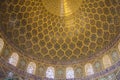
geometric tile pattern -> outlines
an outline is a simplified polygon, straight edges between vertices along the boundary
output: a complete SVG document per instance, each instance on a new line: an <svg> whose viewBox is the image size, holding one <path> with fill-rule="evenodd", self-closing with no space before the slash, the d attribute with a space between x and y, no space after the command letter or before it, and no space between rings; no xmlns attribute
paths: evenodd
<svg viewBox="0 0 120 80"><path fill-rule="evenodd" d="M2 1L2 0L0 2L0 29L2 32L14 45L15 46L20 49L24 52L24 54L33 56L39 59L41 59L50 62L54 61L63 62L63 61L67 63L67 62L85 59L89 57L91 57L98 53L115 39L120 32L120 7L119 3L115 0L86 0L82 1L78 9L77 8L75 12L69 11L69 16L64 16L56 15L53 13L47 10L45 6L43 4L44 0L6 0ZM75 5L71 3L69 6L73 6ZM51 3L55 4L56 0Z"/></svg>

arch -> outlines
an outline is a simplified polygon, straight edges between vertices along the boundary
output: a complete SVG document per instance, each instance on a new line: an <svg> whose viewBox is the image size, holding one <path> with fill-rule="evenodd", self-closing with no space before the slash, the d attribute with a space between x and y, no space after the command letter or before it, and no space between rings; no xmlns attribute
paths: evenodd
<svg viewBox="0 0 120 80"><path fill-rule="evenodd" d="M83 71L81 67L76 67L75 71L74 72L75 77L82 77L83 75Z"/></svg>
<svg viewBox="0 0 120 80"><path fill-rule="evenodd" d="M9 63L14 66L16 66L18 62L19 58L18 54L14 52L10 57L9 59Z"/></svg>
<svg viewBox="0 0 120 80"><path fill-rule="evenodd" d="M55 73L54 67L48 67L46 72L46 76L47 78L51 78L54 79Z"/></svg>
<svg viewBox="0 0 120 80"><path fill-rule="evenodd" d="M14 72L9 72L8 74L8 78L12 78L14 74L12 73Z"/></svg>
<svg viewBox="0 0 120 80"><path fill-rule="evenodd" d="M4 44L4 42L2 38L0 38L0 53L2 51Z"/></svg>
<svg viewBox="0 0 120 80"><path fill-rule="evenodd" d="M36 64L34 62L30 62L28 65L27 70L27 72L31 74L35 74L36 68Z"/></svg>
<svg viewBox="0 0 120 80"><path fill-rule="evenodd" d="M119 59L119 54L117 50L115 50L111 52L111 56L109 56L113 59L112 60L114 63L118 61Z"/></svg>
<svg viewBox="0 0 120 80"><path fill-rule="evenodd" d="M94 70L95 72L99 72L102 68L102 65L100 61L99 60L95 62L94 65Z"/></svg>
<svg viewBox="0 0 120 80"><path fill-rule="evenodd" d="M103 56L103 62L104 68L110 67L111 65L111 61L109 56L108 55L104 55L106 56Z"/></svg>
<svg viewBox="0 0 120 80"><path fill-rule="evenodd" d="M72 67L67 67L66 70L66 79L73 79L74 77L74 71Z"/></svg>
<svg viewBox="0 0 120 80"><path fill-rule="evenodd" d="M93 68L91 63L87 63L85 66L85 71L86 75L90 75L94 74Z"/></svg>

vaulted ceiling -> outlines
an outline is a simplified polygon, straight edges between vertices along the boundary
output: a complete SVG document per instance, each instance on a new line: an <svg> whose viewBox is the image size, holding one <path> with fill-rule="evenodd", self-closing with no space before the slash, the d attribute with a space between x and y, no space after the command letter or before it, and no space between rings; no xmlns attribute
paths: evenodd
<svg viewBox="0 0 120 80"><path fill-rule="evenodd" d="M67 63L82 61L86 60L91 57L95 57L97 55L101 55L100 53L116 39L120 32L120 4L115 0L4 0L4 1L0 3L0 29L5 38L8 42L10 44L14 47L19 51L25 55L28 55L38 60L43 60L46 62L54 63L54 61L56 61L61 64L62 62Z"/></svg>

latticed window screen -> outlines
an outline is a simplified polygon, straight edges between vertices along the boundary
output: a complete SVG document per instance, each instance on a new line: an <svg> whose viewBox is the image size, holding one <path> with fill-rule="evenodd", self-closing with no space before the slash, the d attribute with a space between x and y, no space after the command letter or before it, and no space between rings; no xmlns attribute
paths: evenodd
<svg viewBox="0 0 120 80"><path fill-rule="evenodd" d="M91 64L89 63L88 62L85 66L85 69L86 75L90 75L94 74L93 68Z"/></svg>
<svg viewBox="0 0 120 80"><path fill-rule="evenodd" d="M31 74L35 74L36 68L36 64L34 62L30 62L28 65L27 70L27 72Z"/></svg>
<svg viewBox="0 0 120 80"><path fill-rule="evenodd" d="M111 65L111 61L108 55L105 55L103 58L104 69L105 68L112 66Z"/></svg>
<svg viewBox="0 0 120 80"><path fill-rule="evenodd" d="M120 51L120 42L118 45L119 53Z"/></svg>
<svg viewBox="0 0 120 80"><path fill-rule="evenodd" d="M46 72L46 76L47 78L51 78L54 79L55 72L54 67L48 67Z"/></svg>
<svg viewBox="0 0 120 80"><path fill-rule="evenodd" d="M18 54L14 52L9 59L9 63L14 66L16 66L18 62L19 58Z"/></svg>
<svg viewBox="0 0 120 80"><path fill-rule="evenodd" d="M72 67L68 67L67 69L66 67L66 79L70 79L74 78L74 71Z"/></svg>

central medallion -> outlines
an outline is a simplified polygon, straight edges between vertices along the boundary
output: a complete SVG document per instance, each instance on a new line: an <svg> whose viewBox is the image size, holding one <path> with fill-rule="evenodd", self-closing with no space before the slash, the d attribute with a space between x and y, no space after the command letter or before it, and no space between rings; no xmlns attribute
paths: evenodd
<svg viewBox="0 0 120 80"><path fill-rule="evenodd" d="M82 2L82 0L42 0L43 4L47 11L55 15L60 16L68 16L72 14L77 10L78 10Z"/></svg>

